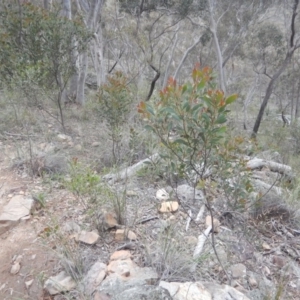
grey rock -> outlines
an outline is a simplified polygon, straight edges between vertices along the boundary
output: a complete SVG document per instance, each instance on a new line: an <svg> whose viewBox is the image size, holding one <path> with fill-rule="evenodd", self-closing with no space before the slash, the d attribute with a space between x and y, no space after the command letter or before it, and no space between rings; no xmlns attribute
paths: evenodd
<svg viewBox="0 0 300 300"><path fill-rule="evenodd" d="M173 296L173 300L213 300L211 299L218 300L222 300L226 299L235 300L250 300L249 298L234 288L227 285L221 285L213 283L203 282L197 281L199 282L187 282L183 283L177 282L163 283L163 285L169 292Z"/></svg>
<svg viewBox="0 0 300 300"><path fill-rule="evenodd" d="M256 289L251 291L250 291L246 293L246 296L252 300L260 300L265 299L264 296L260 290Z"/></svg>
<svg viewBox="0 0 300 300"><path fill-rule="evenodd" d="M23 195L15 195L9 202L6 206L4 206L2 214L0 216L0 234L2 234L14 226L15 226L19 223L21 219L29 215L30 215L31 212L34 206L34 201L33 199L28 197L24 197Z"/></svg>
<svg viewBox="0 0 300 300"><path fill-rule="evenodd" d="M79 233L81 230L80 226L75 222L73 221L69 221L65 223L63 227L64 231L68 232L69 233L75 232Z"/></svg>
<svg viewBox="0 0 300 300"><path fill-rule="evenodd" d="M259 299L264 299L264 297L272 299L275 297L276 293L276 288L275 284L264 276L263 275L259 275L256 273L252 272L248 272L249 276L251 276L255 278L258 283L258 289L261 295L263 295L263 297Z"/></svg>
<svg viewBox="0 0 300 300"><path fill-rule="evenodd" d="M60 293L69 291L76 287L76 284L74 280L69 276L68 276L66 272L62 271L57 275L56 276L52 276L45 282L44 287L51 295L55 295Z"/></svg>
<svg viewBox="0 0 300 300"><path fill-rule="evenodd" d="M44 171L48 173L61 174L63 174L67 172L68 168L68 163L66 157L57 154L53 154L51 155L47 155L45 156L45 160Z"/></svg>
<svg viewBox="0 0 300 300"><path fill-rule="evenodd" d="M44 154L39 156L38 156L31 161L33 162L30 162L31 171L32 171L34 175L41 176L45 173L50 174L65 174L68 170L68 164L67 160L63 155L55 154Z"/></svg>
<svg viewBox="0 0 300 300"><path fill-rule="evenodd" d="M250 300L249 298L242 293L236 289L230 286L226 285L221 285L209 282L204 282L203 284L207 290L211 293L212 297L212 299L217 300L231 299L232 300Z"/></svg>
<svg viewBox="0 0 300 300"><path fill-rule="evenodd" d="M163 288L168 290L168 291L172 297L175 296L179 289L179 285L177 285L174 283L172 283L164 281L160 281L160 282L159 286Z"/></svg>
<svg viewBox="0 0 300 300"><path fill-rule="evenodd" d="M126 290L130 288L140 286L147 285L151 285L157 282L158 278L157 273L153 269L149 268L139 268L130 258L122 260L112 261L107 267L107 271L108 275L102 282L98 289L99 291L113 296Z"/></svg>
<svg viewBox="0 0 300 300"><path fill-rule="evenodd" d="M93 265L83 279L82 282L83 287L86 294L91 295L101 283L105 277L107 268L105 264L99 261Z"/></svg>
<svg viewBox="0 0 300 300"><path fill-rule="evenodd" d="M230 269L232 276L234 279L243 278L246 276L246 270L247 272L246 266L240 263L238 264L232 265L230 268Z"/></svg>
<svg viewBox="0 0 300 300"><path fill-rule="evenodd" d="M167 290L161 287L160 287L148 285L144 286L138 286L130 288L118 294L113 296L111 300L172 300L172 298Z"/></svg>
<svg viewBox="0 0 300 300"><path fill-rule="evenodd" d="M178 198L182 201L186 201L187 202L191 201L196 200L204 201L204 195L202 191L197 189L195 191L194 188L186 184L182 184L184 185L179 185L176 190L176 194Z"/></svg>

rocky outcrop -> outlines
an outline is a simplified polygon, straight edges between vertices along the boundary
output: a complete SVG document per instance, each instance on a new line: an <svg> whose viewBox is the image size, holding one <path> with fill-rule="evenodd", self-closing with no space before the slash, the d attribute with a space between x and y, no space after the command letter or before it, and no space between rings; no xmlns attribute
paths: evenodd
<svg viewBox="0 0 300 300"><path fill-rule="evenodd" d="M2 214L0 216L0 234L2 234L11 228L17 225L23 218L27 218L31 213L32 210L34 206L34 200L30 197L26 197L23 195L15 195L9 202L6 206L4 206Z"/></svg>

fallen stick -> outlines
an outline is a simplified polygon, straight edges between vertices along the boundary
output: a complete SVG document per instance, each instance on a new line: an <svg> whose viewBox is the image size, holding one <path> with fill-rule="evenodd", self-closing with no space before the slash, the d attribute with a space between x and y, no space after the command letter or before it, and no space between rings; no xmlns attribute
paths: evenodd
<svg viewBox="0 0 300 300"><path fill-rule="evenodd" d="M189 226L192 218L192 211L190 210L189 209L188 214L187 222L185 230L188 231Z"/></svg>
<svg viewBox="0 0 300 300"><path fill-rule="evenodd" d="M190 271L193 272L196 270L197 262L196 260L200 255L203 249L205 242L207 239L212 229L212 227L211 225L206 228L206 229L198 238L198 242L196 247L194 251L193 257L194 261L192 267L191 265Z"/></svg>
<svg viewBox="0 0 300 300"><path fill-rule="evenodd" d="M155 154L150 157L139 162L129 167L127 167L119 172L112 174L111 173L104 176L103 175L103 179L107 181L110 184L112 184L116 182L116 181L123 180L127 178L129 178L135 175L140 170L144 168L150 163L157 162L159 157L159 155L157 154Z"/></svg>

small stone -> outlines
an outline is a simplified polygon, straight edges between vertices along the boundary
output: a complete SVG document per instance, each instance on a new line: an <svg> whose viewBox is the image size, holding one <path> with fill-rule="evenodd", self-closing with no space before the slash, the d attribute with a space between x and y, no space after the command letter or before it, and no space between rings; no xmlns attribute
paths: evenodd
<svg viewBox="0 0 300 300"><path fill-rule="evenodd" d="M82 242L86 244L92 245L96 243L98 241L99 237L100 236L96 233L92 231L92 232L81 231L79 235L78 236L77 241Z"/></svg>
<svg viewBox="0 0 300 300"><path fill-rule="evenodd" d="M82 150L82 146L80 144L76 144L74 147L75 150L77 151L81 151Z"/></svg>
<svg viewBox="0 0 300 300"><path fill-rule="evenodd" d="M170 197L168 193L167 193L165 189L161 189L156 192L156 197L158 200L165 201L169 199Z"/></svg>
<svg viewBox="0 0 300 300"><path fill-rule="evenodd" d="M14 263L21 263L21 262L23 258L23 256L22 255L18 255L14 261Z"/></svg>
<svg viewBox="0 0 300 300"><path fill-rule="evenodd" d="M255 288L259 285L258 284L256 280L253 276L249 276L248 280L250 287Z"/></svg>
<svg viewBox="0 0 300 300"><path fill-rule="evenodd" d="M229 268L231 269L232 277L235 279L244 278L246 275L246 270L247 272L246 266L240 263L238 264L233 265Z"/></svg>
<svg viewBox="0 0 300 300"><path fill-rule="evenodd" d="M99 142L93 142L92 145L92 147L96 147L100 146L101 143Z"/></svg>
<svg viewBox="0 0 300 300"><path fill-rule="evenodd" d="M263 242L262 245L263 249L266 250L271 250L271 247L265 242Z"/></svg>
<svg viewBox="0 0 300 300"><path fill-rule="evenodd" d="M57 136L57 140L61 142L65 142L68 141L68 142L72 141L72 138L70 136L63 134L58 134Z"/></svg>
<svg viewBox="0 0 300 300"><path fill-rule="evenodd" d="M179 207L179 203L176 201L169 201L165 202L162 202L160 205L159 211L160 213L175 212L177 211Z"/></svg>
<svg viewBox="0 0 300 300"><path fill-rule="evenodd" d="M111 261L116 260L122 260L126 259L131 258L131 253L129 251L125 250L119 250L121 251L117 251L112 254L110 258Z"/></svg>
<svg viewBox="0 0 300 300"><path fill-rule="evenodd" d="M34 280L33 279L25 282L26 289L30 289L29 288L32 284Z"/></svg>
<svg viewBox="0 0 300 300"><path fill-rule="evenodd" d="M130 240L136 240L137 238L136 234L130 230L119 229L116 231L115 238L118 241L122 241L126 239L127 237Z"/></svg>
<svg viewBox="0 0 300 300"><path fill-rule="evenodd" d="M271 273L270 269L266 266L265 265L262 269L262 271L265 276L269 276Z"/></svg>
<svg viewBox="0 0 300 300"><path fill-rule="evenodd" d="M219 233L220 231L220 222L217 218L213 218L214 229L214 233ZM205 221L206 227L207 229L207 227L212 225L211 216L209 215L207 215Z"/></svg>
<svg viewBox="0 0 300 300"><path fill-rule="evenodd" d="M12 266L10 272L10 273L14 275L18 273L19 272L21 267L19 262L15 262Z"/></svg>
<svg viewBox="0 0 300 300"><path fill-rule="evenodd" d="M130 197L137 196L138 196L138 193L132 190L128 190L127 192L126 190L126 195Z"/></svg>
<svg viewBox="0 0 300 300"><path fill-rule="evenodd" d="M108 228L113 228L117 226L118 224L117 220L116 219L112 213L106 213L104 216L104 221L107 229Z"/></svg>
<svg viewBox="0 0 300 300"><path fill-rule="evenodd" d="M273 255L272 259L272 263L275 265L280 268L284 267L286 263L286 259L285 258L281 256Z"/></svg>

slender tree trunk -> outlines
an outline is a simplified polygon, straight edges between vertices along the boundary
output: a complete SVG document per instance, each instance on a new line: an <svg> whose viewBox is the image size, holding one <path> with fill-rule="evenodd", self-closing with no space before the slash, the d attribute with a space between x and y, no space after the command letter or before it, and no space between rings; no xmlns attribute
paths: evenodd
<svg viewBox="0 0 300 300"><path fill-rule="evenodd" d="M274 85L279 77L284 72L288 65L294 52L294 49L293 51L289 51L286 56L286 57L281 66L273 76L270 81L269 83L262 103L252 132L251 138L256 138L264 113L265 109L272 94L274 87Z"/></svg>
<svg viewBox="0 0 300 300"><path fill-rule="evenodd" d="M175 40L173 44L173 45L167 66L165 72L163 83L163 88L165 87L167 83L169 70L171 63L173 59L174 53L178 40L178 34L176 33L178 33L176 30L175 36Z"/></svg>
<svg viewBox="0 0 300 300"><path fill-rule="evenodd" d="M105 82L106 78L106 75L104 65L104 57L103 53L104 51L104 47L102 31L101 26L100 26L98 30L97 34L94 35L93 47L92 51L94 52L95 62L94 61L95 66L95 70L97 75L97 87L101 86L101 84Z"/></svg>
<svg viewBox="0 0 300 300"><path fill-rule="evenodd" d="M185 52L175 72L173 76L175 80L177 78L178 74L180 71L189 53L198 45L201 40L201 37L203 36L200 36L193 45L190 46Z"/></svg>
<svg viewBox="0 0 300 300"><path fill-rule="evenodd" d="M160 76L160 71L151 64L150 63L150 67L156 72L156 75L152 81L151 84L149 92L146 98L146 101L149 101L153 93L155 86L156 83Z"/></svg>
<svg viewBox="0 0 300 300"><path fill-rule="evenodd" d="M84 91L86 78L88 63L88 49L87 49L83 52L81 60L82 63L79 75L79 77L77 89L77 93L76 102L80 104L80 105L84 105L85 101L85 93ZM102 0L92 0L90 5L87 22L87 27L91 30L93 31L95 27L95 23L97 18L97 14L100 13L102 2Z"/></svg>
<svg viewBox="0 0 300 300"><path fill-rule="evenodd" d="M297 97L295 111L295 117L296 123L298 118L299 113L300 103L300 81L298 81L298 84Z"/></svg>
<svg viewBox="0 0 300 300"><path fill-rule="evenodd" d="M44 8L45 9L51 11L52 7L52 0L43 0Z"/></svg>
<svg viewBox="0 0 300 300"><path fill-rule="evenodd" d="M217 58L218 68L218 72L219 82L220 86L224 93L226 93L226 83L223 65L223 58L220 46L219 41L217 34L217 24L215 21L213 13L213 9L211 1L209 1L209 7L210 19L211 25L210 30L213 36L213 40L215 45L215 50Z"/></svg>
<svg viewBox="0 0 300 300"><path fill-rule="evenodd" d="M77 42L75 38L75 37L72 38L70 54L73 71L73 73L70 79L70 84L68 92L68 97L74 100L76 99L76 97L78 81L79 74L78 73L78 59ZM70 20L72 20L71 0L63 0L63 15Z"/></svg>

